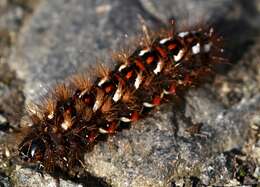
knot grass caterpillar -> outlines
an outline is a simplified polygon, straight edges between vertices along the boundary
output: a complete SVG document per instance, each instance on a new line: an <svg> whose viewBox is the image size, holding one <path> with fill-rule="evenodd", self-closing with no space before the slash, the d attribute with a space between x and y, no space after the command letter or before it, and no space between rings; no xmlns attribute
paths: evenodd
<svg viewBox="0 0 260 187"><path fill-rule="evenodd" d="M157 34L151 33L145 25L143 25L144 36L138 43L134 51L130 53L119 53L114 56L115 66L112 71L100 64L96 69L96 77L93 81L84 74L76 75L72 76L69 82L57 85L34 112L28 114L32 125L28 133L19 146L19 154L21 159L27 162L40 164L46 172L52 173L57 169L70 173L80 166L85 152L90 151L96 143L107 138L109 135L113 135L127 126L134 123L158 106L164 103L171 101L180 96L188 89L198 85L213 74L215 65L220 61L218 57L222 51L219 38L214 32L213 28L201 28L188 31L176 32L172 24L171 28Z"/></svg>

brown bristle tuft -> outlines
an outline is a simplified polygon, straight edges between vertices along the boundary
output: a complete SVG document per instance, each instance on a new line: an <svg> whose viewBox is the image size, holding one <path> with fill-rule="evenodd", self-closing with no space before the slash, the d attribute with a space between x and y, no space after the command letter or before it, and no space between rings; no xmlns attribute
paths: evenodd
<svg viewBox="0 0 260 187"><path fill-rule="evenodd" d="M133 105L135 102L136 104L137 98L135 97L135 93L134 95L135 90L127 89L126 90L123 95L122 98L122 102Z"/></svg>
<svg viewBox="0 0 260 187"><path fill-rule="evenodd" d="M122 64L127 65L128 63L128 58L130 54L130 51L128 50L124 50L120 52L113 52L112 55L112 59L117 62Z"/></svg>
<svg viewBox="0 0 260 187"><path fill-rule="evenodd" d="M57 99L58 100L65 101L70 97L72 96L72 91L69 87L64 84L58 84L54 89L53 93L53 97Z"/></svg>
<svg viewBox="0 0 260 187"><path fill-rule="evenodd" d="M97 76L98 77L108 79L110 74L110 70L107 66L103 65L105 64L97 63L96 67L94 69L96 70L94 71Z"/></svg>
<svg viewBox="0 0 260 187"><path fill-rule="evenodd" d="M70 81L72 85L75 89L79 89L81 91L87 91L85 92L89 91L92 85L92 84L89 78L86 74L79 74L72 76L70 79Z"/></svg>
<svg viewBox="0 0 260 187"><path fill-rule="evenodd" d="M54 117L54 113L57 105L56 100L54 100L50 98L43 98L40 104L42 105L38 105L38 110L42 112L45 116L50 119Z"/></svg>
<svg viewBox="0 0 260 187"><path fill-rule="evenodd" d="M92 109L88 108L86 108L83 114L83 119L86 121L90 121L91 117L92 117L93 113Z"/></svg>
<svg viewBox="0 0 260 187"><path fill-rule="evenodd" d="M96 112L102 105L105 98L104 99L105 94L103 90L98 88L95 90L97 91L96 95L96 99L95 103L93 107L93 111Z"/></svg>
<svg viewBox="0 0 260 187"><path fill-rule="evenodd" d="M107 113L110 112L111 109L113 105L112 100L111 98L108 98L103 104L101 108L101 112L103 113Z"/></svg>
<svg viewBox="0 0 260 187"><path fill-rule="evenodd" d="M82 114L83 114L86 108L84 101L80 100L77 100L75 104L75 108L77 112L77 113Z"/></svg>
<svg viewBox="0 0 260 187"><path fill-rule="evenodd" d="M66 131L71 128L73 124L73 120L71 116L71 113L69 111L65 111L67 112L64 112L63 117L64 120L63 121L61 124L62 129L64 129Z"/></svg>

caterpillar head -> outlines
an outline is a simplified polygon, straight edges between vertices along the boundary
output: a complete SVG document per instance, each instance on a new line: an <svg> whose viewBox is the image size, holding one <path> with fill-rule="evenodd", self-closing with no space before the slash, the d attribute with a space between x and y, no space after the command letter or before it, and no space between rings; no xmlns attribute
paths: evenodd
<svg viewBox="0 0 260 187"><path fill-rule="evenodd" d="M42 162L45 154L46 148L46 146L44 141L42 138L38 138L36 139L26 140L21 143L19 147L19 155L22 160L28 162Z"/></svg>

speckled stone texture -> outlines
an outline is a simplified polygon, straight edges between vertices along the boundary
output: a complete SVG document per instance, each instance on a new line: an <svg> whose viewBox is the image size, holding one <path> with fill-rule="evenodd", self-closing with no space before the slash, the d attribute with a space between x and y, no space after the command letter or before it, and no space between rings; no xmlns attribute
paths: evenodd
<svg viewBox="0 0 260 187"><path fill-rule="evenodd" d="M167 22L171 18L175 18L179 27L191 26L202 21L214 25L219 33L224 36L225 47L231 64L223 67L212 84L207 84L198 89L193 89L188 92L181 107L170 104L161 106L152 116L137 123L129 130L125 130L109 138L107 142L102 142L95 146L93 151L85 155L85 171L91 174L91 178L80 178L72 181L65 177L60 182L60 186L113 186L134 187L153 186L214 185L229 185L256 184L260 177L259 163L260 159L260 145L259 141L260 117L260 55L259 22L260 2L256 0L248 1L215 0L211 1L203 0L166 0L162 1L150 0L110 0L106 1L76 0L47 0L41 2L35 7L31 16L21 27L17 40L13 45L6 63L16 74L13 85L1 80L0 87L0 97L6 99L0 99L0 118L9 121L9 125L19 128L12 120L12 111L6 111L8 100L6 94L15 89L14 93L20 95L21 86L27 103L38 98L46 93L51 85L63 80L69 75L76 72L88 72L89 65L95 65L97 58L107 64L113 66L110 56L111 52L124 46L126 34L130 39L140 33L140 22L138 17L142 16L152 28L157 28ZM0 185L29 186L57 186L57 180L45 173L43 178L37 171L27 168L23 168L20 163L8 154L15 155L15 143L7 148L3 145L9 137L16 136L15 130L1 131L1 125L5 123L0 121ZM197 123L203 123L200 133L191 135L186 129ZM14 104L19 111L23 110L23 102ZM9 70L1 73L1 77L6 77ZM15 95L8 95L11 101Z"/></svg>

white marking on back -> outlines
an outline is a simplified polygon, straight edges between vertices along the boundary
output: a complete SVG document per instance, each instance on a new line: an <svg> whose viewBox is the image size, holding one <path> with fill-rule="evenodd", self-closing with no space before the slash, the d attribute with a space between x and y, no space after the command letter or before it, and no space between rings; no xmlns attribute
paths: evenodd
<svg viewBox="0 0 260 187"><path fill-rule="evenodd" d="M122 89L120 85L119 86L116 91L113 97L113 100L116 102L121 98L122 94Z"/></svg>
<svg viewBox="0 0 260 187"><path fill-rule="evenodd" d="M118 71L120 72L128 66L126 64L122 64L119 68Z"/></svg>
<svg viewBox="0 0 260 187"><path fill-rule="evenodd" d="M142 56L148 52L150 51L149 47L148 49L144 49L140 51L138 55L141 56Z"/></svg>
<svg viewBox="0 0 260 187"><path fill-rule="evenodd" d="M163 62L161 61L160 60L157 64L157 65L153 72L156 74L160 73L163 67Z"/></svg>
<svg viewBox="0 0 260 187"><path fill-rule="evenodd" d="M51 111L47 117L49 118L47 119L53 119L54 115L54 111Z"/></svg>
<svg viewBox="0 0 260 187"><path fill-rule="evenodd" d="M188 32L181 32L177 35L182 38L188 35L190 33Z"/></svg>
<svg viewBox="0 0 260 187"><path fill-rule="evenodd" d="M160 95L161 100L164 96L164 91L162 91Z"/></svg>
<svg viewBox="0 0 260 187"><path fill-rule="evenodd" d="M159 43L162 44L166 43L167 41L171 40L171 37L167 38L165 38L160 40Z"/></svg>
<svg viewBox="0 0 260 187"><path fill-rule="evenodd" d="M179 62L177 61L181 60L181 58L182 58L184 54L184 50L180 50L178 54L173 56L175 57L174 58L175 62Z"/></svg>
<svg viewBox="0 0 260 187"><path fill-rule="evenodd" d="M96 100L94 105L93 108L94 113L95 112L99 109L101 105L101 101L100 100Z"/></svg>
<svg viewBox="0 0 260 187"><path fill-rule="evenodd" d="M144 102L143 105L144 106L148 108L154 107L154 104L148 103L149 102Z"/></svg>
<svg viewBox="0 0 260 187"><path fill-rule="evenodd" d="M125 117L121 117L120 119L121 121L127 123L132 121L130 119Z"/></svg>
<svg viewBox="0 0 260 187"><path fill-rule="evenodd" d="M211 43L207 43L209 44L205 44L204 47L204 52L209 52L211 48Z"/></svg>
<svg viewBox="0 0 260 187"><path fill-rule="evenodd" d="M142 75L143 74L139 73L136 78L134 85L136 89L138 89L142 81Z"/></svg>
<svg viewBox="0 0 260 187"><path fill-rule="evenodd" d="M80 93L79 98L82 98L88 90L89 89L86 89L84 90Z"/></svg>
<svg viewBox="0 0 260 187"><path fill-rule="evenodd" d="M71 124L68 120L64 120L62 124L61 122L61 125L62 129L67 130L68 130L68 129L71 125Z"/></svg>
<svg viewBox="0 0 260 187"><path fill-rule="evenodd" d="M164 89L164 91L163 89L164 94L168 95L172 93L168 91Z"/></svg>
<svg viewBox="0 0 260 187"><path fill-rule="evenodd" d="M98 86L101 87L103 83L104 84L108 79L109 78L105 77L103 78L99 81Z"/></svg>
<svg viewBox="0 0 260 187"><path fill-rule="evenodd" d="M103 134L107 134L108 132L108 131L102 128L99 128L99 132Z"/></svg>
<svg viewBox="0 0 260 187"><path fill-rule="evenodd" d="M192 47L192 53L195 55L199 53L200 53L200 44L198 43Z"/></svg>

